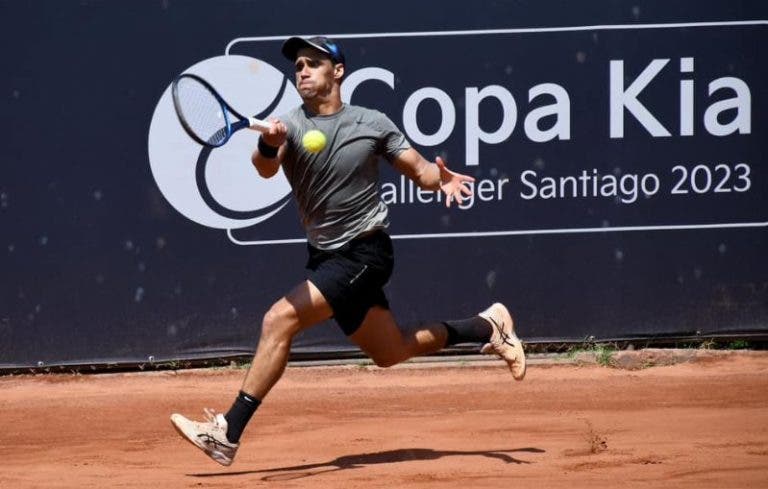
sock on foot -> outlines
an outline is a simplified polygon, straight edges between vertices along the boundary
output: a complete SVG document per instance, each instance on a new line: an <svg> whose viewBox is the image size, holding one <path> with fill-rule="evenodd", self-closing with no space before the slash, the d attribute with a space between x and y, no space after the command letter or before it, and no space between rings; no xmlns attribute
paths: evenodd
<svg viewBox="0 0 768 489"><path fill-rule="evenodd" d="M226 435L229 443L238 443L243 431L253 415L261 403L260 400L242 391L240 391L229 411L224 416L227 421L228 427Z"/></svg>
<svg viewBox="0 0 768 489"><path fill-rule="evenodd" d="M448 333L448 338L445 346L451 346L460 343L483 343L488 341L492 333L492 328L489 322L480 316L475 316L466 319L445 321L442 323L446 326Z"/></svg>

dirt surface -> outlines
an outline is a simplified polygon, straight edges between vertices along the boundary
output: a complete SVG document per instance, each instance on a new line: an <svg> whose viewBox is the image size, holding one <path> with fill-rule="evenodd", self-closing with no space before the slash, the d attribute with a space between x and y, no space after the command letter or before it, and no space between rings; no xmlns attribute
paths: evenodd
<svg viewBox="0 0 768 489"><path fill-rule="evenodd" d="M233 369L128 374L15 376L0 378L0 488L232 488L236 487L389 488L503 488L512 487L573 488L615 487L724 488L768 487L768 354L733 354L671 366L626 370L594 366L532 365L524 382L516 383L500 364L428 365L383 370L371 367L330 367L290 368L247 428L236 462L227 469L216 464L178 437L167 418L173 411L200 418L204 406L226 411L238 389L245 371Z"/></svg>

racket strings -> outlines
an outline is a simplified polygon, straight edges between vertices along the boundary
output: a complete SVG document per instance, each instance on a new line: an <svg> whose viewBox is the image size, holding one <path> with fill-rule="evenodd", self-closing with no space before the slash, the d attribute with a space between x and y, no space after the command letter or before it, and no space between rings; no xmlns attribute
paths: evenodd
<svg viewBox="0 0 768 489"><path fill-rule="evenodd" d="M199 139L206 141L210 144L216 146L221 144L227 139L229 131L224 107L216 96L205 86L196 80L187 78L179 81L178 88L178 99L180 106L181 114L189 127Z"/></svg>

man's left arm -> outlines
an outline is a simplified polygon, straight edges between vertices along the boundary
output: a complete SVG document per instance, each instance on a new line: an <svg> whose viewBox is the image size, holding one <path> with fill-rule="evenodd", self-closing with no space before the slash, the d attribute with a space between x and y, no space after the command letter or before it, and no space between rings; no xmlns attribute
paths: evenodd
<svg viewBox="0 0 768 489"><path fill-rule="evenodd" d="M410 148L403 151L392 160L393 166L400 172L413 181L422 189L435 191L440 190L446 194L446 206L450 207L451 202L455 200L460 204L463 200L463 196L471 196L472 190L464 184L475 181L473 177L450 171L439 156L434 163L427 160L415 149Z"/></svg>

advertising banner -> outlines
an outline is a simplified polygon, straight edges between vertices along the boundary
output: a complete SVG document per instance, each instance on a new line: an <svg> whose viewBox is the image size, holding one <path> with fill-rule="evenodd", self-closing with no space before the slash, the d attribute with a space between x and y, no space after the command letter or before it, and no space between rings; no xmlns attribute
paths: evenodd
<svg viewBox="0 0 768 489"><path fill-rule="evenodd" d="M647 1L621 7L604 0L566 7L554 2L495 3L472 10L439 2L395 2L382 13L346 0L308 16L309 2L296 2L269 13L260 2L66 2L3 2L0 31L6 68L0 80L0 106L5 139L0 178L0 368L101 364L140 364L253 354L262 318L272 303L305 278L306 244L290 188L282 172L263 180L249 163L259 133L240 130L223 148L203 148L184 132L174 112L170 81L185 71L204 77L238 112L262 118L279 117L300 104L291 63L279 53L287 36L332 35L342 46L347 57L343 102L382 111L426 159L444 158L450 168L475 177L472 197L447 209L441 193L422 190L382 159L379 164L381 198L388 207L395 248L395 271L386 290L395 316L403 328L421 321L468 317L498 300L509 305L524 341L538 343L764 335L768 329L768 166L766 150L768 7L749 2L686 2L674 8ZM292 349L296 357L338 356L358 353L331 320L296 336Z"/></svg>

